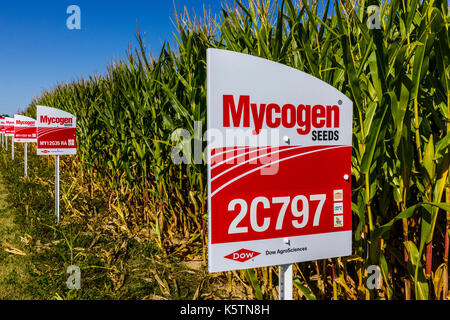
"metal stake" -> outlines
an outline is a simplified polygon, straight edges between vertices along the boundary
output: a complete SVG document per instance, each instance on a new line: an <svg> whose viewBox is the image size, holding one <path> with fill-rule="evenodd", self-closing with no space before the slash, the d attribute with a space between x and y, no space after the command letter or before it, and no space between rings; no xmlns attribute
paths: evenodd
<svg viewBox="0 0 450 320"><path fill-rule="evenodd" d="M293 300L293 264L286 264L284 265L280 265L279 268L279 299L282 300Z"/></svg>
<svg viewBox="0 0 450 320"><path fill-rule="evenodd" d="M27 144L25 141L24 146L24 177L27 177Z"/></svg>
<svg viewBox="0 0 450 320"><path fill-rule="evenodd" d="M60 220L59 205L59 187L60 189L59 182L59 155L56 155L55 158L55 210L57 222L58 225Z"/></svg>

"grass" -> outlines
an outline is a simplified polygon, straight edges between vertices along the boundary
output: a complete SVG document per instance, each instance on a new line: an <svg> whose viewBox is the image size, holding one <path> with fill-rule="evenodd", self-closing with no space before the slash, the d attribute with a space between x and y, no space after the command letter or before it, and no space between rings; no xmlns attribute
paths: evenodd
<svg viewBox="0 0 450 320"><path fill-rule="evenodd" d="M24 290L28 282L32 281L27 269L29 262L29 256L27 255L14 254L14 249L19 249L21 254L25 243L20 239L25 235L21 231L15 220L16 216L14 208L11 207L7 200L7 189L1 176L0 177L0 237L2 246L0 249L0 300L8 299L11 300L20 300L33 298Z"/></svg>
<svg viewBox="0 0 450 320"><path fill-rule="evenodd" d="M80 192L85 187L81 185L72 191L78 195L77 199L71 202L69 208L62 203L61 210L63 221L60 226L56 226L53 211L53 162L47 158L29 154L29 178L24 179L22 166L23 150L20 144L16 144L16 161L11 161L8 153L1 151L0 171L9 173L2 177L0 205L0 239L25 252L26 256L8 254L4 250L0 250L0 298L7 299L195 299L226 298L230 296L223 276L215 277L208 274L202 260L198 244L181 250L179 254L172 255L162 251L148 239L152 237L150 230L142 229L130 234L117 220L104 218L109 216L107 203L94 196L94 202L86 191ZM66 285L67 277L66 270L69 265L78 265L81 269L81 290L69 290ZM63 197L67 195L72 177L66 173L68 167L65 161L62 165L61 182ZM244 288L233 290L234 298L243 298L246 293ZM19 237L25 237L27 242L21 242Z"/></svg>

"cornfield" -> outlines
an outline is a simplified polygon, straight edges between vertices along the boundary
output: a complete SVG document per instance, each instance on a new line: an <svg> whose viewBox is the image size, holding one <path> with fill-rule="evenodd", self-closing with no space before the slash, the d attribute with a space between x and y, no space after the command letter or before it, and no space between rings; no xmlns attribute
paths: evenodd
<svg viewBox="0 0 450 320"><path fill-rule="evenodd" d="M450 50L448 3L442 0L341 1L329 2L251 0L247 3L224 4L219 17L206 10L201 17L184 10L175 14L177 32L173 48L167 42L157 57L152 58L138 30L136 47L129 50L125 58L110 65L106 74L59 85L43 93L33 101L25 113L35 117L35 105L48 105L76 114L78 121L78 154L76 162L81 171L82 183L92 186L99 181L109 197L111 214L117 215L130 231L145 227L155 230L155 241L163 253L177 250L171 244L174 237L188 239L187 243L202 243L202 261L206 262L207 212L206 164L174 165L170 154L178 141L172 141L172 133L180 127L190 131L193 145L198 138L194 132L194 122L199 120L206 129L206 48L219 48L250 54L285 64L321 79L347 95L354 103L352 174L353 256L296 264L294 270L295 298L308 299L448 299L448 261L450 226L449 146L450 140ZM225 273L230 285L243 282L253 288L255 298L275 299L277 267ZM379 266L383 282L378 290L369 290L366 285L370 265ZM370 20L379 12L379 27L373 27Z"/></svg>

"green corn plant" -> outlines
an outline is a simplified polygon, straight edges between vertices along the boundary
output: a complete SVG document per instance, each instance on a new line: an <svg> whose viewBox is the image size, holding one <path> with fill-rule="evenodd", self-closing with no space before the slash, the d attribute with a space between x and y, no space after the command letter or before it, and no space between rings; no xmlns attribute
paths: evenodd
<svg viewBox="0 0 450 320"><path fill-rule="evenodd" d="M85 184L98 180L110 189L114 206L125 208L124 224L136 227L149 226L157 230L159 247L165 251L171 237L181 235L206 246L206 165L193 163L178 165L171 162L171 153L178 141L172 141L172 133L177 129L187 129L191 138L186 142L193 147L201 139L194 122L206 127L206 48L219 48L250 54L285 64L319 78L346 94L354 103L352 173L353 256L337 260L305 263L295 271L297 295L307 299L439 299L448 297L448 239L450 234L449 139L450 89L448 6L443 0L337 1L248 0L225 4L217 17L206 11L200 17L185 10L177 12L174 19L177 29L172 46L165 42L158 56L152 56L138 30L136 47L130 49L124 58L110 65L106 74L59 85L44 92L32 102L26 113L33 117L36 104L53 106L74 113L78 118L79 161ZM234 273L227 278L237 277L252 286L256 298L274 296L264 291L277 283L271 272L257 269L240 274ZM369 291L365 286L366 268L374 264L380 266L383 282L381 291ZM373 4L380 9L380 27L372 28L368 23Z"/></svg>

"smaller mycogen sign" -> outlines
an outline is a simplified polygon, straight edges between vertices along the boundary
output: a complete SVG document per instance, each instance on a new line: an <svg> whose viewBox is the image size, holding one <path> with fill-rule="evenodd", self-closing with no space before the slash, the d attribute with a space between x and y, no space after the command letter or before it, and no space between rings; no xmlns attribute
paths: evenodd
<svg viewBox="0 0 450 320"><path fill-rule="evenodd" d="M37 106L37 120L38 124L37 135L37 155L72 155L76 154L76 117L69 113L58 109L45 106Z"/></svg>
<svg viewBox="0 0 450 320"><path fill-rule="evenodd" d="M0 134L4 134L5 132L5 118L6 117L2 116L0 118Z"/></svg>
<svg viewBox="0 0 450 320"><path fill-rule="evenodd" d="M14 138L15 142L26 143L37 143L37 133L36 120L31 118L19 115L15 115L14 120L15 118L15 123Z"/></svg>
<svg viewBox="0 0 450 320"><path fill-rule="evenodd" d="M5 135L8 137L14 137L14 129L15 123L14 118L5 117Z"/></svg>

